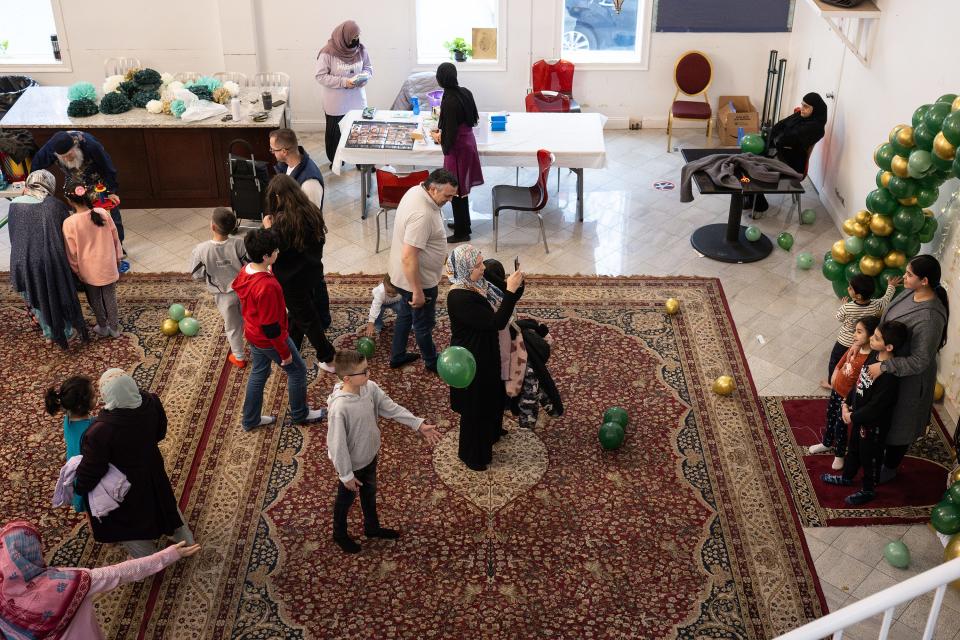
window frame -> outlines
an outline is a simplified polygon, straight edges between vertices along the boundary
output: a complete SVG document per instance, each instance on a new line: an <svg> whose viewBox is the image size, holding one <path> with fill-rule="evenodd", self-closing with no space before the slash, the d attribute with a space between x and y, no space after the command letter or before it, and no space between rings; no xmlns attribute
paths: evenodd
<svg viewBox="0 0 960 640"><path fill-rule="evenodd" d="M61 0L46 0L50 3L54 20L54 24L57 34L61 57L60 61L45 63L5 64L0 57L0 70L3 74L14 73L67 73L72 72L72 66L70 54L70 49L67 37L61 4Z"/></svg>
<svg viewBox="0 0 960 640"><path fill-rule="evenodd" d="M593 70L633 71L637 70L648 71L650 63L650 47L653 34L653 11L656 0L637 0L640 5L638 9L638 36L643 38L637 50L638 57L632 55L630 59L619 62L607 60L579 60L563 51L562 46L565 0L557 0L555 5L557 12L553 49L554 58L562 58L574 63L578 68ZM624 52L609 52L613 54Z"/></svg>
<svg viewBox="0 0 960 640"><path fill-rule="evenodd" d="M506 71L508 46L507 39L507 0L498 0L497 32L497 60L475 60L471 57L466 62L455 62L458 69L465 71ZM430 60L421 60L419 53L419 35L417 31L417 20L418 0L410 0L411 31L414 35L412 58L414 71L428 71L435 70L438 65L444 62L453 62L449 56L442 59Z"/></svg>

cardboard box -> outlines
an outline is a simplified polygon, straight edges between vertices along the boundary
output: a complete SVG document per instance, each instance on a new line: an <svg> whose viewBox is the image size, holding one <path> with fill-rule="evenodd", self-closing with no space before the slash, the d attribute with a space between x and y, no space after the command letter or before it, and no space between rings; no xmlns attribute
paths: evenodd
<svg viewBox="0 0 960 640"><path fill-rule="evenodd" d="M721 144L728 146L737 146L738 128L742 127L745 133L759 133L759 115L748 96L720 96L718 103L717 116L717 130Z"/></svg>

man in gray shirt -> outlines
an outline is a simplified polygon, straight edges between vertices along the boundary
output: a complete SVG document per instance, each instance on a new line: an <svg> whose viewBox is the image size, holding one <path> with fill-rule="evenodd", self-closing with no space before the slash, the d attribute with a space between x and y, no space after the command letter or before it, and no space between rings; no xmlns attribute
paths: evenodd
<svg viewBox="0 0 960 640"><path fill-rule="evenodd" d="M422 355L427 369L436 373L437 352L432 336L432 330L435 325L435 308L439 284L447 254L447 245L441 208L457 194L458 180L446 169L438 169L433 171L422 185L410 189L401 199L397 211L389 261L388 273L402 300L398 308L391 351L390 367L397 368L414 361ZM412 325L420 355L405 351Z"/></svg>

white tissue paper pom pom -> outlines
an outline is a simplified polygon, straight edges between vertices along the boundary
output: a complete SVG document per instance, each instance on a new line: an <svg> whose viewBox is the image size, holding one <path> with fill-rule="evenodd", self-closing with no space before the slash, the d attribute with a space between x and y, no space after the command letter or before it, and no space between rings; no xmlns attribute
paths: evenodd
<svg viewBox="0 0 960 640"><path fill-rule="evenodd" d="M240 90L239 84L233 81L225 81L222 86L230 92L230 95L235 97L239 94Z"/></svg>
<svg viewBox="0 0 960 640"><path fill-rule="evenodd" d="M182 82L174 80L174 81L170 82L167 87L171 92L175 92L180 90L184 88L184 84Z"/></svg>
<svg viewBox="0 0 960 640"><path fill-rule="evenodd" d="M161 75L161 81L162 85L168 85L174 81L174 75L168 72L162 72Z"/></svg>
<svg viewBox="0 0 960 640"><path fill-rule="evenodd" d="M162 114L163 106L161 100L149 100L145 106L146 110L150 113L157 114Z"/></svg>
<svg viewBox="0 0 960 640"><path fill-rule="evenodd" d="M124 81L124 75L111 75L106 78L103 83L102 88L104 94L110 93L116 91L120 84L120 83Z"/></svg>

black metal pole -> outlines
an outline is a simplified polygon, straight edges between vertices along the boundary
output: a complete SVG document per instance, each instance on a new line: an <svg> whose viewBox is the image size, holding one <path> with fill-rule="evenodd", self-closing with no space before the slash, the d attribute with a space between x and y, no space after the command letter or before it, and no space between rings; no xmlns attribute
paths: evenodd
<svg viewBox="0 0 960 640"><path fill-rule="evenodd" d="M786 59L780 59L777 75L777 84L773 118L772 117L772 122L778 122L780 113L783 86L785 77Z"/></svg>
<svg viewBox="0 0 960 640"><path fill-rule="evenodd" d="M768 65L764 99L760 122L762 130L767 125L768 119L771 95L773 84L773 78L776 73L776 64L778 53L776 50L771 50Z"/></svg>

